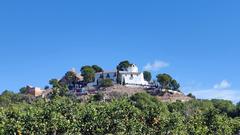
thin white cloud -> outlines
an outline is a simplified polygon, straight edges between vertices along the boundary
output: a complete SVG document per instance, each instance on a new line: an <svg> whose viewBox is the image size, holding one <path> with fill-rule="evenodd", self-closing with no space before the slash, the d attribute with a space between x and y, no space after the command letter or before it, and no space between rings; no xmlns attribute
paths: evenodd
<svg viewBox="0 0 240 135"><path fill-rule="evenodd" d="M236 90L231 88L231 82L230 84L227 80L223 80L223 81L219 83L214 85L213 88L205 89L193 89L186 92L191 93L197 97L197 98L202 99L221 99L230 100L235 103L240 102L240 90Z"/></svg>
<svg viewBox="0 0 240 135"><path fill-rule="evenodd" d="M207 90L202 90L192 91L193 95L194 95L198 98L203 99L221 99L230 100L234 102L235 103L239 102L240 100L240 91L231 89L226 89L222 90L216 89L205 89Z"/></svg>
<svg viewBox="0 0 240 135"><path fill-rule="evenodd" d="M157 60L152 63L149 63L144 66L144 70L151 71L158 71L162 68L170 66L169 65L169 63L163 61Z"/></svg>
<svg viewBox="0 0 240 135"><path fill-rule="evenodd" d="M227 89L231 87L231 85L227 80L223 80L223 81L219 83L214 85L214 89Z"/></svg>

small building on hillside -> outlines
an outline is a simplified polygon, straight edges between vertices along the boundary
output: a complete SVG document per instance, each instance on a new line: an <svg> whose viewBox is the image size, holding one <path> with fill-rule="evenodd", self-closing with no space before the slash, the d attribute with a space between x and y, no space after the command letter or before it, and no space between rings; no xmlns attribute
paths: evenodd
<svg viewBox="0 0 240 135"><path fill-rule="evenodd" d="M30 85L26 86L26 93L24 94L28 94L31 95L35 97L40 97L45 98L49 96L52 92L52 89L42 89L38 87L28 86Z"/></svg>
<svg viewBox="0 0 240 135"><path fill-rule="evenodd" d="M149 84L144 78L144 76L142 72L139 72L138 67L135 65L133 64L129 67L128 67L126 71L119 71L119 77L121 81L121 84L128 86L148 86Z"/></svg>
<svg viewBox="0 0 240 135"><path fill-rule="evenodd" d="M146 80L145 82L144 76L142 72L139 72L138 67L136 65L132 64L132 65L125 70L126 71L122 71L116 72L118 71L104 72L96 73L95 76L94 82L87 85L98 86L101 80L104 79L110 79L114 82L112 83L117 83L117 79L118 80L120 84L133 87L133 86L137 87L138 86L148 86L149 84Z"/></svg>
<svg viewBox="0 0 240 135"><path fill-rule="evenodd" d="M32 95L36 97L42 96L45 91L45 90L40 89L42 88L36 87L29 86L25 87L27 88L26 94L28 94Z"/></svg>
<svg viewBox="0 0 240 135"><path fill-rule="evenodd" d="M90 85L96 86L100 85L100 81L103 79L110 79L115 83L116 83L117 77L117 71L109 71L111 72L103 71L105 72L100 72L95 74L95 77L94 82L89 84Z"/></svg>

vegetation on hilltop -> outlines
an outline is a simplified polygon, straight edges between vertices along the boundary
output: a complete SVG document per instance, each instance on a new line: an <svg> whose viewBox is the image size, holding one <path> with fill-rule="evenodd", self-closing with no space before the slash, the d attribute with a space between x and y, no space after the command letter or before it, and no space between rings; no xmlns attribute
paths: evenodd
<svg viewBox="0 0 240 135"><path fill-rule="evenodd" d="M151 81L152 77L151 72L147 71L145 71L143 72L144 76L144 79L149 82Z"/></svg>
<svg viewBox="0 0 240 135"><path fill-rule="evenodd" d="M95 71L97 73L105 71L99 66L97 65L92 65L92 67Z"/></svg>
<svg viewBox="0 0 240 135"><path fill-rule="evenodd" d="M118 67L116 67L118 71L126 71L128 67L130 67L132 64L127 60L121 62L116 66Z"/></svg>
<svg viewBox="0 0 240 135"><path fill-rule="evenodd" d="M113 86L113 81L111 79L105 78L107 79L102 79L100 82L100 87L106 88L107 87Z"/></svg>
<svg viewBox="0 0 240 135"><path fill-rule="evenodd" d="M89 83L94 81L95 75L95 70L90 66L83 66L81 69L81 75L83 76L84 80L84 82Z"/></svg>
<svg viewBox="0 0 240 135"><path fill-rule="evenodd" d="M173 78L168 74L164 73L165 74L158 74L157 76L157 80L160 84L163 89L167 89L174 90L178 91L180 87L180 84Z"/></svg>

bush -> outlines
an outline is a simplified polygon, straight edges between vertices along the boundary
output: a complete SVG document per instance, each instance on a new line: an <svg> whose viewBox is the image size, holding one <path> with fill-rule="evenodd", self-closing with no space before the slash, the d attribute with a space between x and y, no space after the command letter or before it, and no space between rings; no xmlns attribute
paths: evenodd
<svg viewBox="0 0 240 135"><path fill-rule="evenodd" d="M100 87L104 87L104 88L113 86L113 81L110 79L102 79L100 82Z"/></svg>
<svg viewBox="0 0 240 135"><path fill-rule="evenodd" d="M96 93L93 97L93 101L100 101L104 99L104 94L102 93Z"/></svg>
<svg viewBox="0 0 240 135"><path fill-rule="evenodd" d="M190 92L187 96L191 98L196 99L196 97L191 93Z"/></svg>

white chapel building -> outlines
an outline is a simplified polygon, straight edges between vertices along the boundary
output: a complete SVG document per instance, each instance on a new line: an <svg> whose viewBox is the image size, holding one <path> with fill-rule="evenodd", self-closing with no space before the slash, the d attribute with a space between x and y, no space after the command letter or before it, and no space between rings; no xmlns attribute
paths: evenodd
<svg viewBox="0 0 240 135"><path fill-rule="evenodd" d="M149 82L145 81L143 73L138 71L138 67L135 65L133 64L129 67L128 67L126 71L120 71L119 73L121 80L121 84L128 85L126 86L131 85L148 85L148 83Z"/></svg>
<svg viewBox="0 0 240 135"><path fill-rule="evenodd" d="M119 71L119 78L120 84L128 86L148 86L149 84L146 80L145 82L144 76L142 72L139 72L138 67L135 65L133 64L124 71ZM96 73L95 76L95 81L90 85L95 85L95 86L99 85L99 82L104 78L108 78L112 80L115 84L117 81L117 71L114 71L110 72L104 72Z"/></svg>

